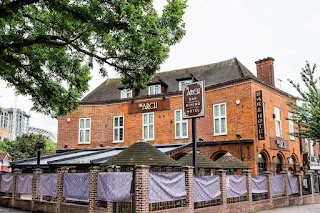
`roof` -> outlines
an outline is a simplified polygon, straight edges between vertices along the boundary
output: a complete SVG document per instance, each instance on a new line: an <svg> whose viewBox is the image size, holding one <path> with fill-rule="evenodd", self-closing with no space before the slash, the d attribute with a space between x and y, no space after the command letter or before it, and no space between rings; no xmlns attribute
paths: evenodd
<svg viewBox="0 0 320 213"><path fill-rule="evenodd" d="M248 164L235 157L228 152L223 156L219 158L219 159L215 161L217 164L221 166L221 168L226 169L247 169L251 168Z"/></svg>
<svg viewBox="0 0 320 213"><path fill-rule="evenodd" d="M8 154L9 153L4 152L6 153L0 153L0 160L4 160L5 158ZM9 158L11 157L9 156L8 156Z"/></svg>
<svg viewBox="0 0 320 213"><path fill-rule="evenodd" d="M73 150L65 150L62 152L55 154L40 157L40 166L43 168L65 166L79 166L83 165L86 166L95 165L99 165L114 156L118 154L122 151L128 147L123 146L119 147L113 147L93 148ZM155 145L160 151L166 154L169 154L189 145L189 143L185 144L171 144ZM13 168L17 168L36 167L37 162L37 158L28 158L28 159L13 161L11 164Z"/></svg>
<svg viewBox="0 0 320 213"><path fill-rule="evenodd" d="M200 168L208 168L219 169L222 167L220 166L212 160L208 158L201 153L198 152L197 155L197 167ZM183 166L193 166L193 153L191 152L178 160L179 163Z"/></svg>
<svg viewBox="0 0 320 213"><path fill-rule="evenodd" d="M171 71L161 72L157 73L154 78L150 82L150 84L155 84L153 83L160 82L167 86L166 93L170 93L179 92L179 86L178 82L181 80L188 79L204 80L207 87L223 84L228 82L232 82L243 79L252 78L256 79L256 77L241 63L235 58L233 58L228 60L216 63L206 65L180 69ZM91 104L111 102L118 100L120 100L120 89L124 88L120 81L120 78L111 78L108 79L100 85L89 94L81 100L81 104ZM141 91L137 95L137 97L148 96L148 90L146 89Z"/></svg>
<svg viewBox="0 0 320 213"><path fill-rule="evenodd" d="M105 162L104 165L130 166L140 165L157 166L163 166L174 167L181 166L178 162L168 156L155 147L150 144L146 142L138 142L133 144L115 156Z"/></svg>

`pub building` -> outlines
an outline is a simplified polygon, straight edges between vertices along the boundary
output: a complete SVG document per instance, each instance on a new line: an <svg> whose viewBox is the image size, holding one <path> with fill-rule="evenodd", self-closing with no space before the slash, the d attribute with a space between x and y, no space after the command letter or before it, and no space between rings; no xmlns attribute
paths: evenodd
<svg viewBox="0 0 320 213"><path fill-rule="evenodd" d="M197 151L215 161L228 152L251 167L253 175L266 171L270 171L275 174L284 171L300 172L302 160L299 139L288 134L294 131L294 123L286 119L292 115L287 103L296 101L285 92L275 87L274 78L274 59L269 57L256 62L257 76L253 74L240 62L235 58L211 64L157 73L144 90L138 91L133 91L123 86L118 78L109 78L89 94L83 98L77 111L58 118L58 152L70 150L102 147L107 148L112 147L116 148L129 146L142 138L148 143L158 147L179 147L166 153L177 160L189 153L192 149L191 119L184 119L182 89L185 84L198 81L203 81L205 85L204 100L204 116L196 119Z"/></svg>

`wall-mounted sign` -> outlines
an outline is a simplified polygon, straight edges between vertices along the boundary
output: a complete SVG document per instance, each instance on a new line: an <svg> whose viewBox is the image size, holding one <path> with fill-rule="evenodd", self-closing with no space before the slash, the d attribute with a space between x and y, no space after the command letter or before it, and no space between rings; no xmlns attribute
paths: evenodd
<svg viewBox="0 0 320 213"><path fill-rule="evenodd" d="M273 149L280 150L284 150L288 151L290 150L289 147L288 141L283 139L284 138L274 137L270 137L270 148Z"/></svg>
<svg viewBox="0 0 320 213"><path fill-rule="evenodd" d="M262 91L260 90L261 91L256 91L256 103L257 117L256 115L257 121L258 139L259 140L265 140L265 131L264 114L263 102L262 95Z"/></svg>
<svg viewBox="0 0 320 213"><path fill-rule="evenodd" d="M129 104L128 113L131 114L136 113L140 113L149 112L166 110L170 109L169 99L164 98L162 99L152 100L140 102L133 102Z"/></svg>
<svg viewBox="0 0 320 213"><path fill-rule="evenodd" d="M184 85L182 89L183 99L183 118L186 119L196 117L203 117L204 115L204 87L204 81L197 81L199 82L195 82L189 83Z"/></svg>

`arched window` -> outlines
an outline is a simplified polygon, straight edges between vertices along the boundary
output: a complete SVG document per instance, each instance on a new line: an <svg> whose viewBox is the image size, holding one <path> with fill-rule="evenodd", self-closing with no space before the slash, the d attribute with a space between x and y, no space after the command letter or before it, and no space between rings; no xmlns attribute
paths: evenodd
<svg viewBox="0 0 320 213"><path fill-rule="evenodd" d="M211 156L211 158L214 162L215 161L219 159L221 157L227 153L227 151L221 150L216 152Z"/></svg>
<svg viewBox="0 0 320 213"><path fill-rule="evenodd" d="M275 160L276 168L276 172L277 174L281 172L282 170L282 165L283 161L281 155L277 154Z"/></svg>
<svg viewBox="0 0 320 213"><path fill-rule="evenodd" d="M267 159L264 153L259 153L258 156L258 172L259 174L262 173L262 172L267 170L266 162L267 164Z"/></svg>

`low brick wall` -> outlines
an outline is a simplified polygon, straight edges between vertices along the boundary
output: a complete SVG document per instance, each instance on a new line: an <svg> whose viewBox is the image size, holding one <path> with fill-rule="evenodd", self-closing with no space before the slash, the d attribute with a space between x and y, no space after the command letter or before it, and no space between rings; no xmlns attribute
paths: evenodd
<svg viewBox="0 0 320 213"><path fill-rule="evenodd" d="M195 209L194 212L197 213L201 213L214 212L218 212L220 213L225 212L224 207L223 205L217 205L219 206L214 206L202 208Z"/></svg>
<svg viewBox="0 0 320 213"><path fill-rule="evenodd" d="M85 205L81 205L68 203L61 203L60 209L60 213L80 213L80 212L82 213L89 212L89 206Z"/></svg>
<svg viewBox="0 0 320 213"><path fill-rule="evenodd" d="M34 207L33 212L42 212L51 213L55 213L56 209L56 202L42 201L35 201L34 203Z"/></svg>
<svg viewBox="0 0 320 213"><path fill-rule="evenodd" d="M0 206L5 207L11 207L11 197L2 196L1 198L0 196Z"/></svg>
<svg viewBox="0 0 320 213"><path fill-rule="evenodd" d="M247 201L243 201L245 202L232 203L227 205L227 212L234 213L243 213L245 208L245 212L253 212L253 206Z"/></svg>
<svg viewBox="0 0 320 213"><path fill-rule="evenodd" d="M287 198L285 197L281 197L277 198L273 198L273 208L279 208L284 207L289 205L288 201L287 203Z"/></svg>
<svg viewBox="0 0 320 213"><path fill-rule="evenodd" d="M178 213L188 212L188 208L186 207L180 207L178 208L168 209L164 210L152 211L154 213L173 213L180 212Z"/></svg>
<svg viewBox="0 0 320 213"><path fill-rule="evenodd" d="M31 200L17 199L15 201L14 207L22 210L31 210L32 206L31 208Z"/></svg>
<svg viewBox="0 0 320 213"><path fill-rule="evenodd" d="M273 208L273 203L271 203L269 199L266 200L254 201L253 204L252 204L255 211L259 211L271 209Z"/></svg>

